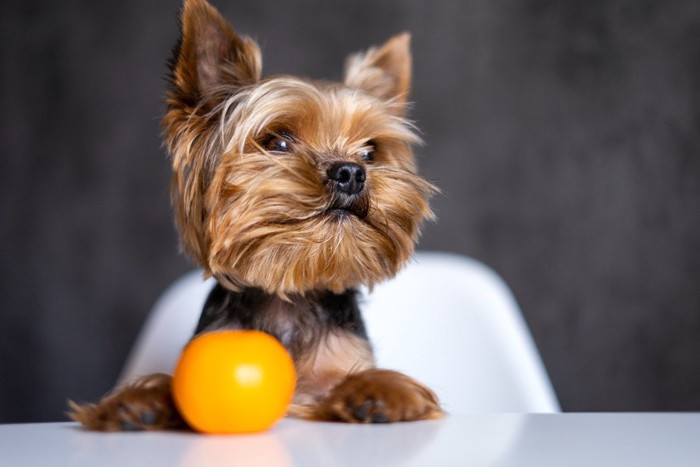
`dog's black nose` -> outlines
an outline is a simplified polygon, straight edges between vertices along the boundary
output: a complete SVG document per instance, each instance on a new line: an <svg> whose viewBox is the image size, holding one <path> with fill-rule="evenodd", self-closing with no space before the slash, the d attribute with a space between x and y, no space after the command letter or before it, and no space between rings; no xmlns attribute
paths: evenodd
<svg viewBox="0 0 700 467"><path fill-rule="evenodd" d="M338 162L330 166L327 171L327 176L339 190L349 195L359 194L363 189L366 178L365 169L360 165L356 163L346 162Z"/></svg>

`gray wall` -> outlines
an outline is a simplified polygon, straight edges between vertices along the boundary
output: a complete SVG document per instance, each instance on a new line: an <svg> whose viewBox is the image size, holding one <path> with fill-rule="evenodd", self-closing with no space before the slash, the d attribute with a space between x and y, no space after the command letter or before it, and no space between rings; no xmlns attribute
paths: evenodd
<svg viewBox="0 0 700 467"><path fill-rule="evenodd" d="M695 1L563 1L439 0L327 2L308 0L219 0L215 2L239 30L260 39L268 72L284 71L326 78L338 78L345 55L405 30L412 30L415 56L415 117L428 144L419 151L422 170L444 190L434 203L440 221L426 229L421 247L467 254L488 263L510 283L533 332L565 410L700 410L700 101L700 5ZM178 0L123 0L118 2L6 0L0 5L2 70L0 132L0 422L61 419L66 399L95 399L110 388L150 306L168 283L192 267L178 252L167 199L169 168L158 139L166 59L177 36Z"/></svg>

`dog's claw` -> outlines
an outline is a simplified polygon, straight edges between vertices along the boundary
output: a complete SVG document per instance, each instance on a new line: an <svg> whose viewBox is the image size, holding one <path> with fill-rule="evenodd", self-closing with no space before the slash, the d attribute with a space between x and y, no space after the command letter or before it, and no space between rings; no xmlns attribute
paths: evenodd
<svg viewBox="0 0 700 467"><path fill-rule="evenodd" d="M157 418L156 414L152 411L146 411L141 413L140 419L142 424L147 426L154 425L157 423Z"/></svg>
<svg viewBox="0 0 700 467"><path fill-rule="evenodd" d="M372 419L372 423L389 423L390 421L389 417L386 414L382 413L378 413L373 415Z"/></svg>
<svg viewBox="0 0 700 467"><path fill-rule="evenodd" d="M124 431L138 431L142 430L142 427L128 420L122 420L120 424L121 430Z"/></svg>
<svg viewBox="0 0 700 467"><path fill-rule="evenodd" d="M362 404L354 408L352 413L354 417L358 420L363 420L361 421L367 420L370 414L371 407L373 402L368 400ZM345 401L350 408L352 406L352 402Z"/></svg>

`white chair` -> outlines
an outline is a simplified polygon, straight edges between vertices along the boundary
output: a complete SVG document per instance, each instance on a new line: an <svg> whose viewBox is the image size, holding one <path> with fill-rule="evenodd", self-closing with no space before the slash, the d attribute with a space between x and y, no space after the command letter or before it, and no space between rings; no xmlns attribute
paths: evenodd
<svg viewBox="0 0 700 467"><path fill-rule="evenodd" d="M557 412L561 409L531 336L513 296L503 281L493 271L478 262L458 255L422 252L417 254L407 267L393 279L377 286L372 293L366 294L361 306L369 334L375 350L378 366L401 371L423 382L436 392L448 413L534 412ZM190 338L195 327L204 301L213 284L212 280L202 281L200 272L195 271L183 277L167 289L155 306L135 344L122 373L123 379L156 372L171 372L182 348Z"/></svg>

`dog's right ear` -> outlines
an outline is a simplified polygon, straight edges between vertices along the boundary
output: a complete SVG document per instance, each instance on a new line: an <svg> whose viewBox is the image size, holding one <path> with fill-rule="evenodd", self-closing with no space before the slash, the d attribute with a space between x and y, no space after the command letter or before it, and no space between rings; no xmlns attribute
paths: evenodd
<svg viewBox="0 0 700 467"><path fill-rule="evenodd" d="M237 35L233 29L217 10L205 0L185 0L181 14L181 37L171 62L171 85L170 104L193 109L202 108L207 109L217 104L223 94L230 94L233 89L259 80L261 72L261 55L257 44L250 38Z"/></svg>
<svg viewBox="0 0 700 467"><path fill-rule="evenodd" d="M216 119L209 119L209 112L240 87L259 81L261 70L261 56L258 46L253 40L237 34L215 8L204 0L185 0L181 14L181 37L170 63L170 83L166 98L167 109L163 119L164 141L172 160L173 174L171 186L171 199L180 233L182 247L207 272L208 265L209 236L207 232L206 196L212 170L211 164L215 162L218 155L212 148L212 141L216 141Z"/></svg>

